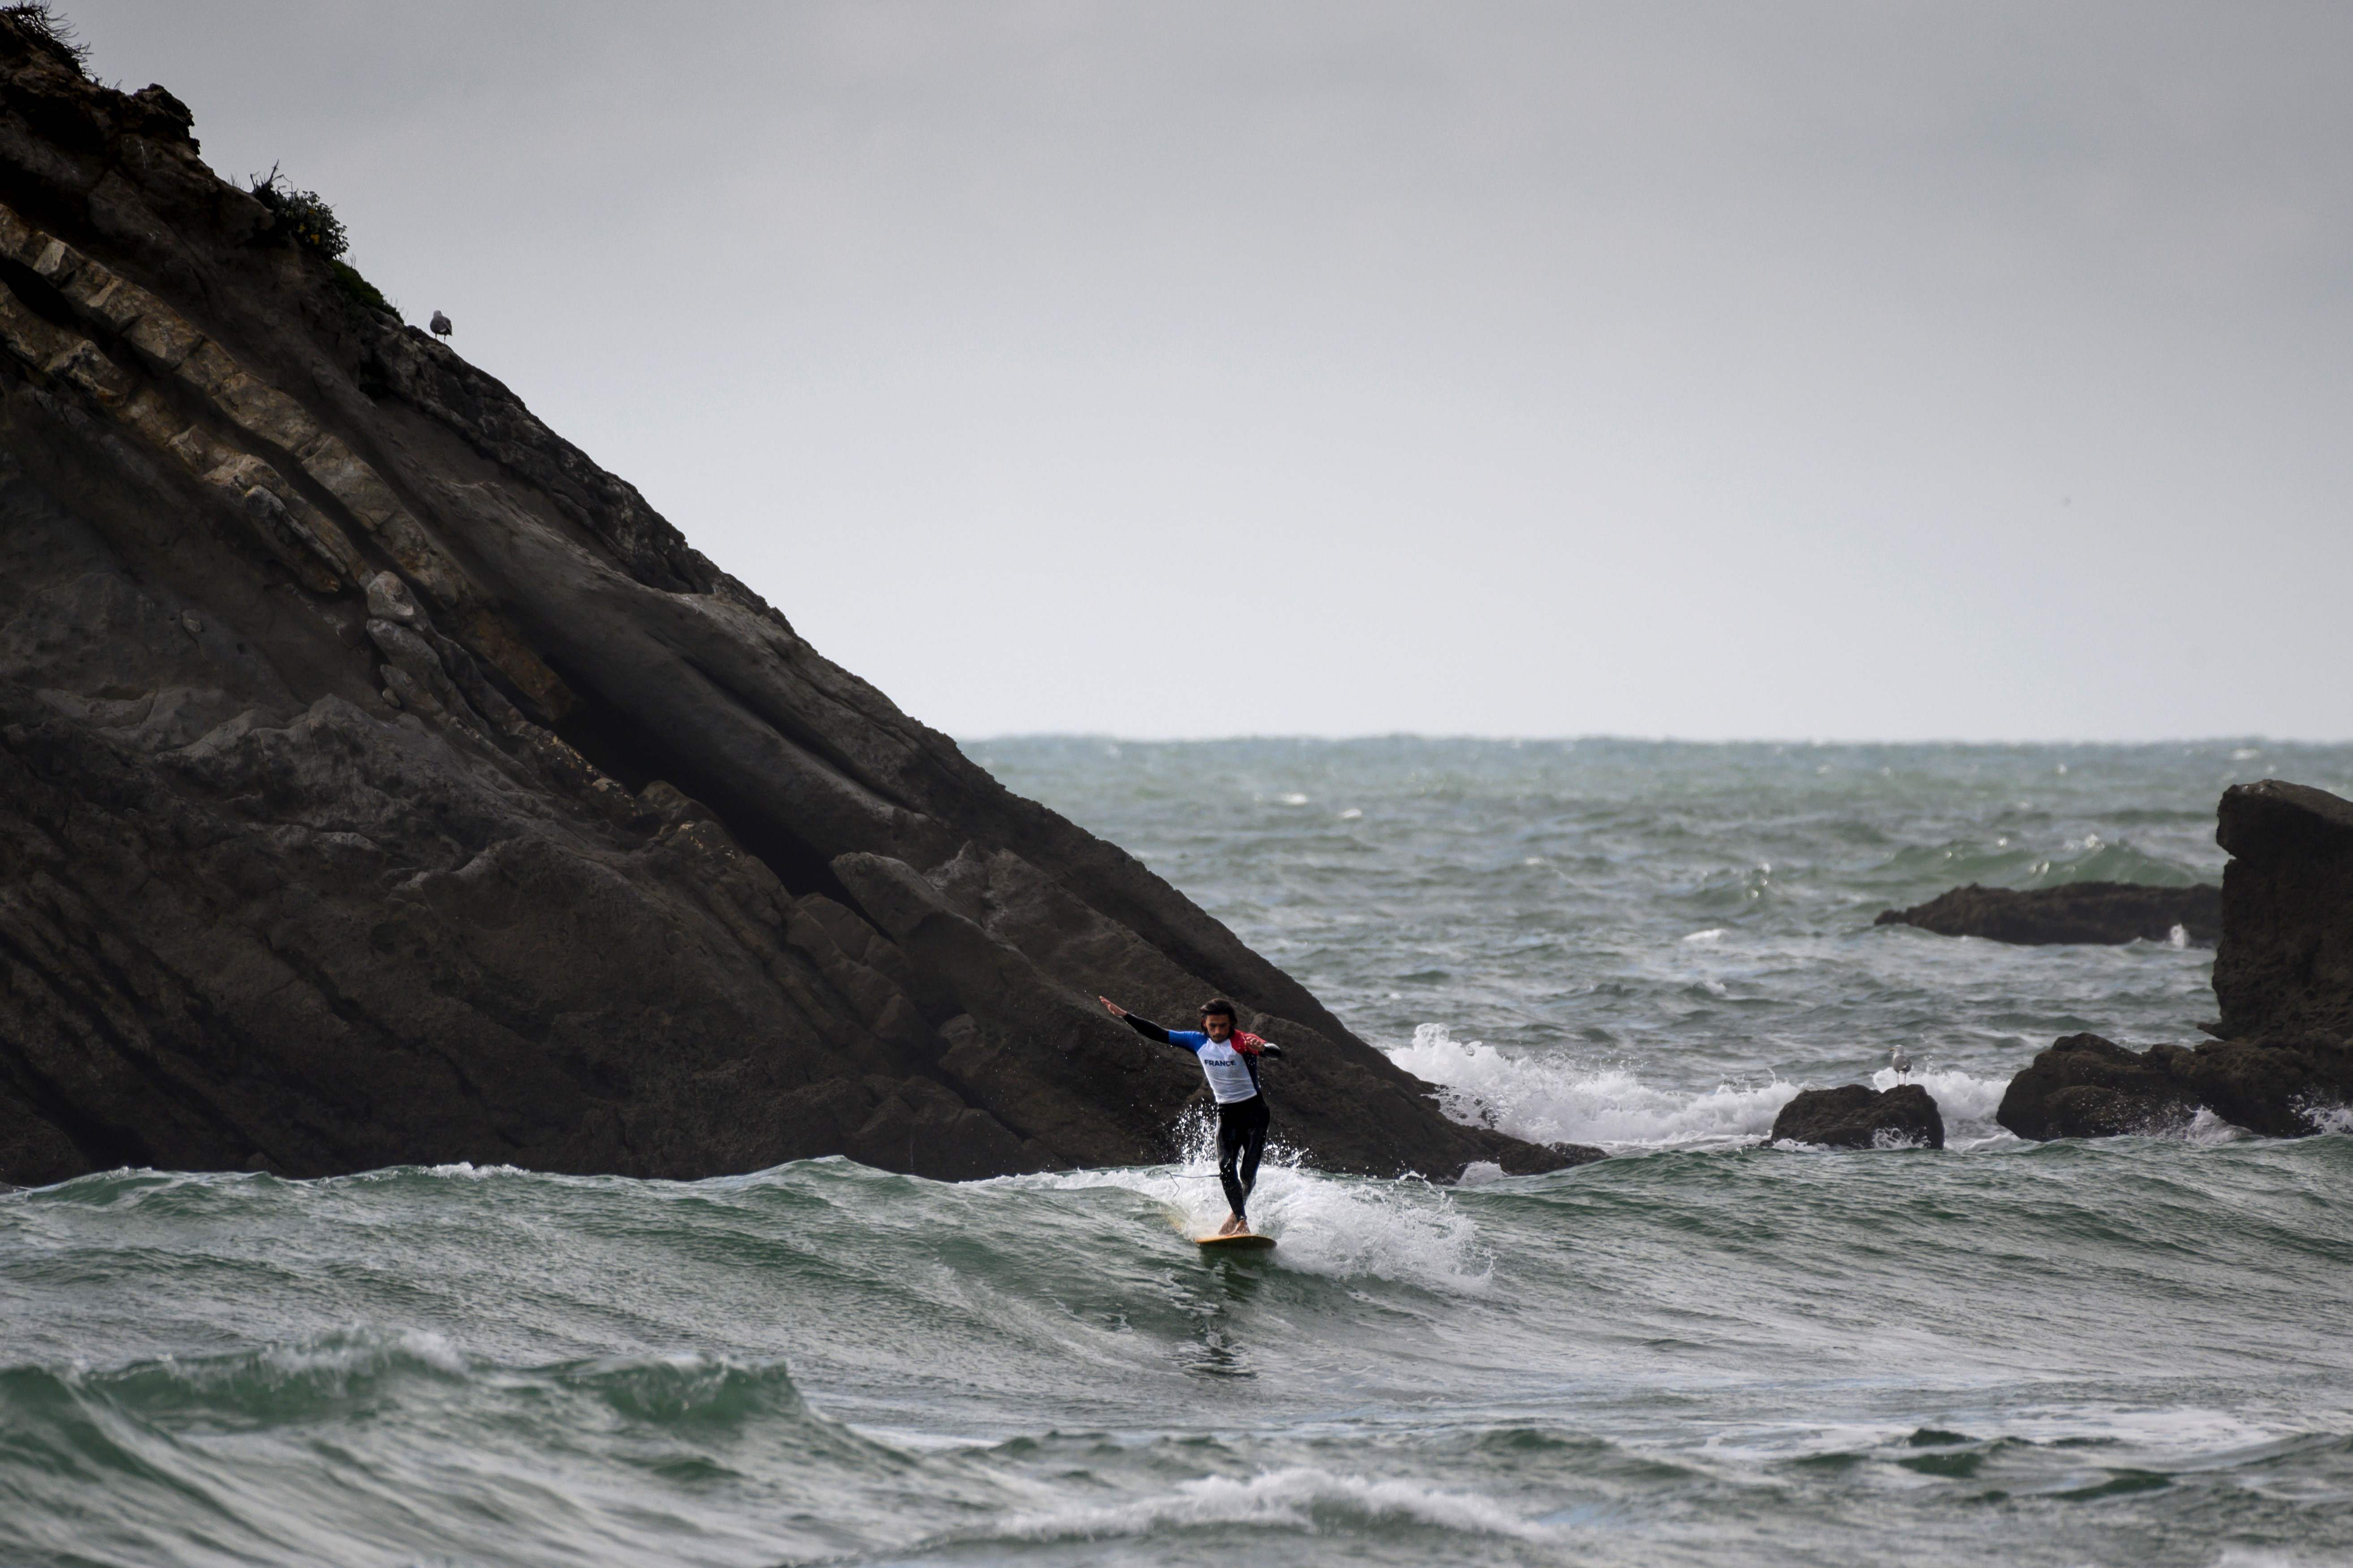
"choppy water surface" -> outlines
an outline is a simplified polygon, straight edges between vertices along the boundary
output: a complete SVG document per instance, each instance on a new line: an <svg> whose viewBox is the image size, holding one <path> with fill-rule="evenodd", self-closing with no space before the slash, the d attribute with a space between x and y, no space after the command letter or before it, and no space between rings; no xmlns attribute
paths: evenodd
<svg viewBox="0 0 2353 1568"><path fill-rule="evenodd" d="M2353 794L2353 748L1712 747L1409 742L1155 745L1028 740L968 747L1008 781L1136 851L1472 1115L1531 1135L1606 1143L1620 1157L1573 1172L1448 1189L1270 1170L1254 1212L1283 1242L1272 1255L1205 1261L1182 1235L1217 1206L1206 1163L943 1186L829 1160L691 1185L439 1168L316 1182L126 1172L0 1197L0 1563L2339 1563L2353 1555L2353 1137L2276 1142L2227 1134L2021 1146L1990 1121L2006 1079L2061 1031L2184 1041L2212 1010L2206 952L2161 945L2023 951L1869 924L1955 883L2211 878L2213 799L2232 779L2282 775ZM1796 1088L1879 1075L1897 1041L1926 1060L1956 1147L1844 1155L1758 1146Z"/></svg>

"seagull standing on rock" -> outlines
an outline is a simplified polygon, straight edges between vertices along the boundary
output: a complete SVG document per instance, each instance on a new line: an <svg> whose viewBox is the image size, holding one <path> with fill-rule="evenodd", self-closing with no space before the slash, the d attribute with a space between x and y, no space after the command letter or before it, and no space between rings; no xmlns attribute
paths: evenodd
<svg viewBox="0 0 2353 1568"><path fill-rule="evenodd" d="M1890 1047L1891 1066L1899 1079L1907 1079L1913 1068L1913 1063L1902 1044Z"/></svg>
<svg viewBox="0 0 2353 1568"><path fill-rule="evenodd" d="M437 309L432 314L429 322L430 331L438 338L445 341L450 336L453 331L453 323L442 311Z"/></svg>

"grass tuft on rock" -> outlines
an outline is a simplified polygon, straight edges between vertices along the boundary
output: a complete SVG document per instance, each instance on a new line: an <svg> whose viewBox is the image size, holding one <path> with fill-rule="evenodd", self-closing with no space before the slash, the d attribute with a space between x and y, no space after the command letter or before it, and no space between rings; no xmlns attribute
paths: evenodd
<svg viewBox="0 0 2353 1568"><path fill-rule="evenodd" d="M314 192L299 189L283 179L276 163L267 175L250 175L250 194L270 210L296 241L333 261L350 247L346 231L328 204Z"/></svg>
<svg viewBox="0 0 2353 1568"><path fill-rule="evenodd" d="M78 37L70 23L47 0L34 0L30 3L0 5L0 19L13 25L16 31L28 41L85 77L92 47Z"/></svg>

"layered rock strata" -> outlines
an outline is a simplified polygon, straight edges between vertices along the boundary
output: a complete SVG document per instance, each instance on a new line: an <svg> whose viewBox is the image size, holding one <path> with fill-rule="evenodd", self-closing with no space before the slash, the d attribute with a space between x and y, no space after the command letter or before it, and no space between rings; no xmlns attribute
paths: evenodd
<svg viewBox="0 0 2353 1568"><path fill-rule="evenodd" d="M690 1177L831 1153L942 1178L1163 1159L1176 1150L1199 1077L1181 1053L1152 1051L1090 1003L1098 989L1166 1017L1219 991L1289 1050L1274 1079L1278 1138L1335 1170L1451 1176L1472 1160L1530 1172L1587 1157L1460 1125L1299 985L1132 858L1002 786L873 689L818 655L778 612L699 554L631 489L547 429L504 386L360 297L201 160L186 110L160 87L127 96L86 80L71 59L0 15L0 1181L43 1182L120 1163L318 1174L406 1162L510 1163L542 1169Z"/></svg>
<svg viewBox="0 0 2353 1568"><path fill-rule="evenodd" d="M2209 885L2170 888L2090 881L2031 890L1990 889L1973 884L1953 889L1912 909L1883 910L1874 925L1905 924L1948 936L1974 936L2014 944L2125 943L2137 940L2158 941L2179 940L2189 945L2213 947L2221 932L2221 890Z"/></svg>
<svg viewBox="0 0 2353 1568"><path fill-rule="evenodd" d="M1945 1133L1940 1110L1933 1097L1919 1085L1903 1084L1883 1091L1854 1083L1832 1089L1802 1091L1783 1107L1777 1117L1768 1140L1841 1149L1944 1148Z"/></svg>

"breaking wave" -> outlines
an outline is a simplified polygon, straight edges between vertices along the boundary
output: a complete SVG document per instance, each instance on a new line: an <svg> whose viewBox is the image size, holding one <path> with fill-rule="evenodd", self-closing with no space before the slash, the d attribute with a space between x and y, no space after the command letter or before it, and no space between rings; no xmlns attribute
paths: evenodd
<svg viewBox="0 0 2353 1568"><path fill-rule="evenodd" d="M1294 1152L1271 1148L1249 1205L1253 1228L1278 1237L1280 1267L1338 1279L1377 1278L1455 1294L1483 1293L1492 1282L1493 1260L1474 1223L1446 1189L1413 1177L1382 1183L1330 1175L1306 1168ZM1188 1235L1207 1234L1225 1217L1226 1206L1217 1177L1213 1143L1202 1142L1182 1165L1075 1171L1002 1179L1000 1184L1065 1191L1113 1188L1139 1194L1161 1205L1170 1227Z"/></svg>
<svg viewBox="0 0 2353 1568"><path fill-rule="evenodd" d="M1388 1052L1395 1064L1440 1088L1447 1113L1469 1124L1488 1126L1534 1142L1589 1144L1621 1152L1736 1148L1767 1139L1779 1110L1803 1089L1820 1086L1773 1077L1759 1084L1722 1083L1701 1092L1654 1087L1627 1066L1588 1067L1547 1057L1510 1054L1480 1041L1457 1041L1444 1024L1418 1026L1412 1043ZM1948 1145L1967 1146L2010 1137L1993 1121L2009 1079L1984 1078L1957 1069L1919 1069L1904 1078L1883 1068L1866 1080L1882 1090L1907 1081L1927 1089L1946 1121Z"/></svg>
<svg viewBox="0 0 2353 1568"><path fill-rule="evenodd" d="M1537 1542L1557 1539L1558 1531L1516 1518L1499 1504L1475 1493L1440 1489L1408 1480L1335 1473L1313 1467L1288 1467L1242 1478L1212 1476L1180 1484L1166 1495L1106 1507L1016 1516L988 1533L994 1539L1055 1541L1166 1534L1212 1526L1239 1524L1323 1534L1381 1531L1391 1536L1401 1528L1432 1528L1454 1533L1511 1537Z"/></svg>

